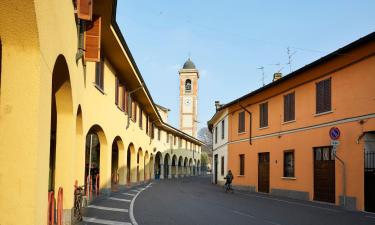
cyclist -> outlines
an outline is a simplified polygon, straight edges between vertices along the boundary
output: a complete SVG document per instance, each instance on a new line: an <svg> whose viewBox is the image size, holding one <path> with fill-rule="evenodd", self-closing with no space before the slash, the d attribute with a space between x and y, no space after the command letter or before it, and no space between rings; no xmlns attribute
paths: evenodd
<svg viewBox="0 0 375 225"><path fill-rule="evenodd" d="M230 190L233 192L233 189L231 188L231 184L233 180L233 175L231 171L232 170L229 170L225 178L223 179L226 179L225 187L226 193L229 189Z"/></svg>

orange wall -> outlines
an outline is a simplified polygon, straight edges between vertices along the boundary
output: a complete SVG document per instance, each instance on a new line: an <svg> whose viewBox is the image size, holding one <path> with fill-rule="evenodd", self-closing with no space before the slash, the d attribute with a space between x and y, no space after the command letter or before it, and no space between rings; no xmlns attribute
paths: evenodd
<svg viewBox="0 0 375 225"><path fill-rule="evenodd" d="M257 152L270 152L270 189L274 188L294 190L309 192L311 200L313 196L313 147L326 146L330 145L329 130L332 126L310 129L293 133L261 138L259 136L312 126L368 114L375 114L375 56L371 56L349 65L341 65L335 61L334 64L324 63L320 72L318 67L313 69L313 73L308 71L279 85L268 89L254 96L241 100L241 104L252 113L252 146L247 139L249 135L249 114L245 113L246 117L245 121L246 133L238 134L238 112L242 111L237 103L229 107L229 128L228 167L234 172L235 178L233 182L236 185L257 186ZM357 145L357 140L364 131L375 131L375 118L365 119L363 124L356 121L334 125L341 130L340 144L337 155L345 161L347 170L347 195L357 198L357 208L363 211L364 201L364 175L363 154L364 144L362 139ZM332 100L332 112L324 115L315 115L315 101L316 96L315 89L315 83L326 78L331 78ZM296 180L290 180L282 179L283 173L283 151L293 149L295 153L295 174ZM295 92L295 122L283 123L283 96L291 92ZM259 129L259 104L268 101L268 128ZM342 194L342 166L336 159L336 203L340 202L338 196ZM239 154L245 154L245 177L236 177L239 173ZM330 66L334 69L341 68L331 73L324 75L325 69ZM362 56L353 54L353 58L359 58Z"/></svg>

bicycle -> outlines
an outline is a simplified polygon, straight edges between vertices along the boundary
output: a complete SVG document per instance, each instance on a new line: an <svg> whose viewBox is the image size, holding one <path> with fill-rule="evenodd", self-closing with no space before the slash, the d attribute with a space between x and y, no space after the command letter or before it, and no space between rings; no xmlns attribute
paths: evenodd
<svg viewBox="0 0 375 225"><path fill-rule="evenodd" d="M223 188L224 188L225 193L227 193L229 191L233 194L234 193L234 189L233 189L231 184L229 183L225 183Z"/></svg>

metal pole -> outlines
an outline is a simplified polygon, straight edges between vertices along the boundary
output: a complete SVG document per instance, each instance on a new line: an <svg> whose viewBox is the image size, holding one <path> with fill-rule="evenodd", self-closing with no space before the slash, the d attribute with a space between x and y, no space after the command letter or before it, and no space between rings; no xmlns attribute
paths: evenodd
<svg viewBox="0 0 375 225"><path fill-rule="evenodd" d="M334 155L336 159L337 158L342 165L343 167L343 202L345 208L346 206L346 170L344 161L337 156L336 152L336 150Z"/></svg>
<svg viewBox="0 0 375 225"><path fill-rule="evenodd" d="M91 177L90 178L91 172L91 167L92 151L92 144L93 134L91 134L90 137L90 144L89 159L89 167L88 176L89 180L87 186L88 184L88 188L90 188L89 185L90 185L90 181ZM92 196L89 196L89 200L90 198Z"/></svg>

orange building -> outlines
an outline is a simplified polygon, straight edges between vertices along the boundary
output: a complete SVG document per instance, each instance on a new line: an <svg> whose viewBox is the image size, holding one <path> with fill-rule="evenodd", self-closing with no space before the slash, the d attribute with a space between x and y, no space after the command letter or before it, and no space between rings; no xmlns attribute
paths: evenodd
<svg viewBox="0 0 375 225"><path fill-rule="evenodd" d="M215 114L228 110L228 167L234 174L234 187L300 199L328 202L355 210L375 211L375 32L364 37L284 77L277 73L273 82L263 87L220 107ZM212 120L207 123L213 128L214 124Z"/></svg>

